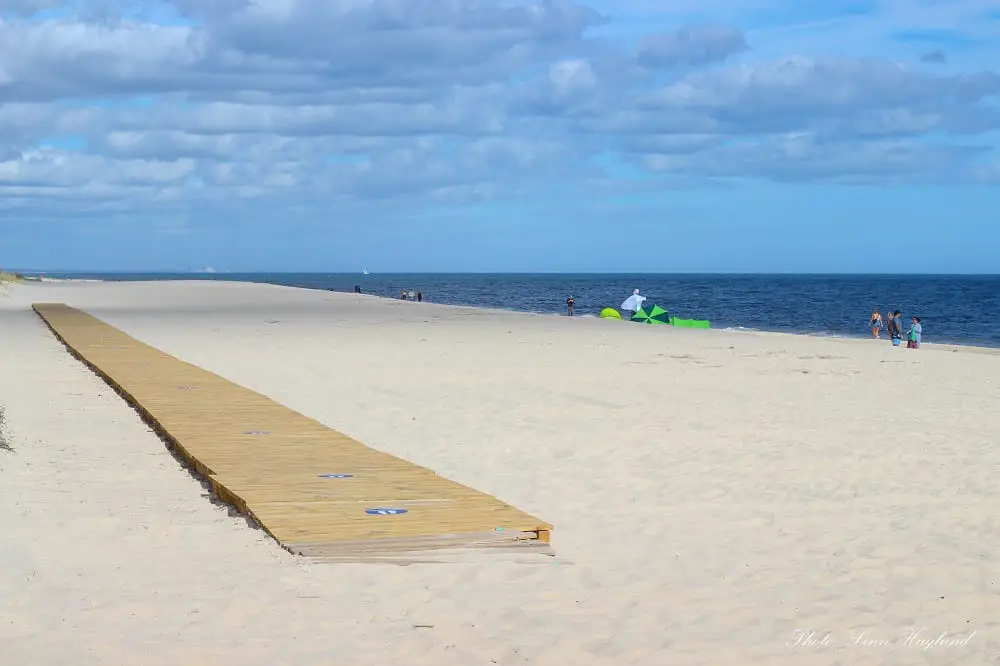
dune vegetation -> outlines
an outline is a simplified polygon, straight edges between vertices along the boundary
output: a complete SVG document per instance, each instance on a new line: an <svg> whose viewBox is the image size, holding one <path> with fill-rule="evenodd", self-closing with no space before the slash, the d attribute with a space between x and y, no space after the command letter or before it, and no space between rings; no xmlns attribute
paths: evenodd
<svg viewBox="0 0 1000 666"><path fill-rule="evenodd" d="M7 292L9 285L23 281L23 277L20 273L5 271L0 268L0 295L7 295Z"/></svg>

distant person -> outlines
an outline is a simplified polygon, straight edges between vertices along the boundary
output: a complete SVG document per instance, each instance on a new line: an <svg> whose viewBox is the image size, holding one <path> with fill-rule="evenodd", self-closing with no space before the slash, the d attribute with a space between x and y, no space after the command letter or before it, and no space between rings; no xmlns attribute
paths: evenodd
<svg viewBox="0 0 1000 666"><path fill-rule="evenodd" d="M911 321L911 326L908 332L908 337L907 348L919 348L922 336L922 329L920 317L914 316Z"/></svg>
<svg viewBox="0 0 1000 666"><path fill-rule="evenodd" d="M407 292L404 288L401 292L400 296L400 300L407 300Z"/></svg>
<svg viewBox="0 0 1000 666"><path fill-rule="evenodd" d="M902 332L902 320L900 311L896 310L892 314L890 321L891 328L890 332L892 340L894 346L898 346L901 344Z"/></svg>
<svg viewBox="0 0 1000 666"><path fill-rule="evenodd" d="M417 292L417 300L418 302L422 302L423 298L423 296L422 292Z"/></svg>
<svg viewBox="0 0 1000 666"><path fill-rule="evenodd" d="M567 312L567 316L573 316L574 312L575 300L571 294L566 300Z"/></svg>
<svg viewBox="0 0 1000 666"><path fill-rule="evenodd" d="M646 297L640 295L637 287L628 298L621 304L621 308L623 311L623 318L630 320L635 313L641 308Z"/></svg>
<svg viewBox="0 0 1000 666"><path fill-rule="evenodd" d="M869 325L874 339L879 339L881 330L883 327L883 320L881 314L876 307L870 316Z"/></svg>
<svg viewBox="0 0 1000 666"><path fill-rule="evenodd" d="M410 289L408 293L409 300L415 300L415 293L413 289Z"/></svg>
<svg viewBox="0 0 1000 666"><path fill-rule="evenodd" d="M361 288L359 285L355 285L354 288L354 293L359 294L363 293L362 292Z"/></svg>

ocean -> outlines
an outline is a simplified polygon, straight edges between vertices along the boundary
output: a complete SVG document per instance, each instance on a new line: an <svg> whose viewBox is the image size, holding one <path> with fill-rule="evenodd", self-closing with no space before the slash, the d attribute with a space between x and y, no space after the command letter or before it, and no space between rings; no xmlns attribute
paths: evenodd
<svg viewBox="0 0 1000 666"><path fill-rule="evenodd" d="M263 282L300 287L349 292L358 284L364 293L398 299L401 289L422 291L426 302L496 308L538 313L565 314L565 298L574 296L576 316L596 316L603 307L616 307L637 287L652 302L679 317L711 320L713 328L745 329L840 337L871 337L867 324L873 306L884 312L898 309L903 313L904 331L913 315L921 316L924 341L1000 347L1000 276L885 275L557 274L378 274L254 273L45 273L41 274L51 278L113 280L226 280Z"/></svg>

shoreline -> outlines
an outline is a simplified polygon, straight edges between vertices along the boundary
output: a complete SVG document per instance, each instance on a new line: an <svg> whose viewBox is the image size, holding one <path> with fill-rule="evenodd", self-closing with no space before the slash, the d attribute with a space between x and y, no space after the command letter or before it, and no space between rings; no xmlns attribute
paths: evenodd
<svg viewBox="0 0 1000 666"><path fill-rule="evenodd" d="M75 285L97 284L148 285L167 283L258 285L348 296L358 296L353 292L259 281L193 278L188 279L174 278L159 280L116 280L37 277L25 278L25 287L32 284ZM472 311L515 314L530 316L553 317L582 320L601 319L597 314L586 313L569 317L560 312L527 310L489 306L443 303L431 301L415 302L373 293L363 293L359 296L391 302L440 307L467 309ZM838 333L731 327L713 328L705 329L713 333L727 333L744 335L788 336L821 340L868 341L892 346L889 338L874 339L870 335L860 334L854 335ZM936 341L921 343L921 347L929 350L989 354L1000 354L1000 345L994 346L965 342ZM623 320L615 320L621 323L631 323Z"/></svg>

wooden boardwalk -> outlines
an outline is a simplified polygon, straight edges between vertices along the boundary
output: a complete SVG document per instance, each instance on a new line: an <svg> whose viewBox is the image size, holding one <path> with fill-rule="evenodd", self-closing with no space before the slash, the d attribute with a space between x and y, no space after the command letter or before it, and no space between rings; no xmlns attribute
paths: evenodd
<svg viewBox="0 0 1000 666"><path fill-rule="evenodd" d="M60 304L33 304L33 308L66 347L114 388L197 472L207 478L217 496L250 517L291 552L314 558L357 561L411 561L434 558L431 553L446 548L529 548L551 553L548 544L552 526L491 496L442 477L428 469L364 445L266 397L156 349L82 311Z"/></svg>

